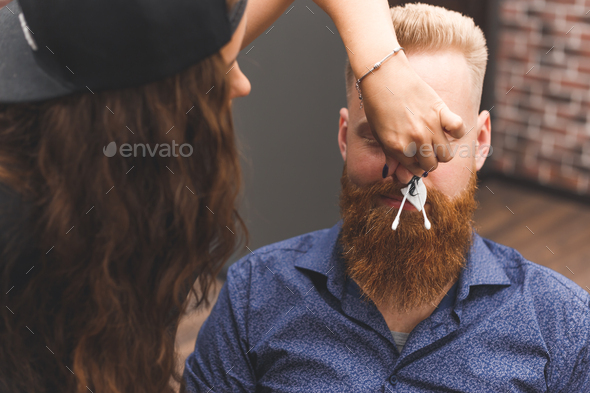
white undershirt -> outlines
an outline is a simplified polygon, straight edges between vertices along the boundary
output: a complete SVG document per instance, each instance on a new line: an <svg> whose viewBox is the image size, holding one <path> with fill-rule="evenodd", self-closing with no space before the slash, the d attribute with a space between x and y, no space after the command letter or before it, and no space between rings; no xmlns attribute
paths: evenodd
<svg viewBox="0 0 590 393"><path fill-rule="evenodd" d="M396 345L400 353L401 353L408 337L410 333L397 332L395 331L390 331L393 336Z"/></svg>

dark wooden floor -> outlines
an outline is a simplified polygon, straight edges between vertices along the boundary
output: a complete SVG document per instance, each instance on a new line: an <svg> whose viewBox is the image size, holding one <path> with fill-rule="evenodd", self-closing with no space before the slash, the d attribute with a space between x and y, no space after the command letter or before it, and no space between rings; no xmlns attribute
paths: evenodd
<svg viewBox="0 0 590 393"><path fill-rule="evenodd" d="M490 180L482 183L478 193L478 199L480 203L475 219L478 232L483 236L502 244L515 248L526 258L534 262L548 267L571 279L590 293L590 205L568 199L500 180Z"/></svg>
<svg viewBox="0 0 590 393"><path fill-rule="evenodd" d="M515 248L527 259L550 268L571 279L583 288L590 292L590 206L563 197L559 197L510 182L498 180L488 180L481 183L477 196L480 206L475 215L476 228L481 235L502 244ZM208 315L209 310L203 310L185 317L179 327L177 338L178 356L183 360L192 352L198 331ZM222 287L220 282L217 288Z"/></svg>

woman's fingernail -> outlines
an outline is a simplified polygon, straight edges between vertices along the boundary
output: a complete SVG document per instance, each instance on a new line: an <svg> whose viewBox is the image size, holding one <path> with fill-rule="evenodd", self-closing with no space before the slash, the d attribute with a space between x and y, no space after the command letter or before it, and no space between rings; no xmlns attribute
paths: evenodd
<svg viewBox="0 0 590 393"><path fill-rule="evenodd" d="M383 168L382 175L383 178L386 178L388 174L388 166L386 163Z"/></svg>

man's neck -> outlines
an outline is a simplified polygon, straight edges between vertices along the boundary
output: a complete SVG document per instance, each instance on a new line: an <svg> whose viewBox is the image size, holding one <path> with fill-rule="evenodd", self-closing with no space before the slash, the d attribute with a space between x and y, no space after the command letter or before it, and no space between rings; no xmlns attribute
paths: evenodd
<svg viewBox="0 0 590 393"><path fill-rule="evenodd" d="M430 316L438 306L444 297L454 284L457 281L455 280L448 283L444 290L442 292L433 302L410 310L406 312L395 311L394 304L387 303L375 304L383 316L388 326L390 331L409 333L423 320Z"/></svg>

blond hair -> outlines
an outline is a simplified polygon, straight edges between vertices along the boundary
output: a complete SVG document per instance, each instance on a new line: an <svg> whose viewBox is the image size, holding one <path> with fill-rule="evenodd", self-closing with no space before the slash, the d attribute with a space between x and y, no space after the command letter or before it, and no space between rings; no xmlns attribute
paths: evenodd
<svg viewBox="0 0 590 393"><path fill-rule="evenodd" d="M397 6L390 9L396 36L400 46L404 47L406 53L429 52L452 49L460 51L464 56L468 66L472 73L472 82L475 102L479 108L487 62L488 52L484 35L481 29L475 25L473 19L458 12L449 10L439 6L420 3L409 3L402 6ZM347 58L345 72L347 84L347 91L349 91L355 78Z"/></svg>

